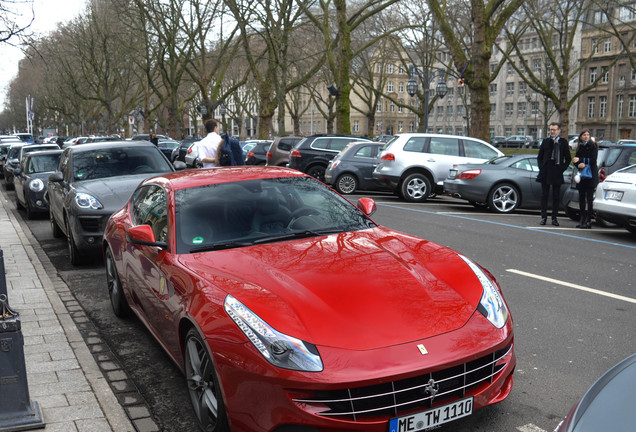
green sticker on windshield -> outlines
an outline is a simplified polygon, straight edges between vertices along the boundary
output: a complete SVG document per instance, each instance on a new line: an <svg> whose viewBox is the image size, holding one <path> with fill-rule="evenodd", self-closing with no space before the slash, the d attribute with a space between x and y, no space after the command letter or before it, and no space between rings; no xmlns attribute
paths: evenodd
<svg viewBox="0 0 636 432"><path fill-rule="evenodd" d="M193 237L192 243L195 244L199 244L203 243L204 239L201 237L195 237L194 239Z"/></svg>

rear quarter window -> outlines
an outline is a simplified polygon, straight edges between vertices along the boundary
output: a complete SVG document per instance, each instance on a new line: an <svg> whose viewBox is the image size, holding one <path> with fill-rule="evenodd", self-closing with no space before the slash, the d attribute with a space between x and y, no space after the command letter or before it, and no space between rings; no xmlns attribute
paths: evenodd
<svg viewBox="0 0 636 432"><path fill-rule="evenodd" d="M463 140L464 152L466 157L485 159L491 159L497 156L499 154L489 147L477 141L467 140Z"/></svg>
<svg viewBox="0 0 636 432"><path fill-rule="evenodd" d="M403 147L403 151L408 152L417 152L421 153L424 152L426 142L424 137L410 137Z"/></svg>

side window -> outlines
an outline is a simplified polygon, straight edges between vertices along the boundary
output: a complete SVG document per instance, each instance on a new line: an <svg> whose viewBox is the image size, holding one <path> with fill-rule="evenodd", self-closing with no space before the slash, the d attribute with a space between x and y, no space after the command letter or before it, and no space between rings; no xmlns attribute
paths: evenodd
<svg viewBox="0 0 636 432"><path fill-rule="evenodd" d="M512 168L520 169L522 170L533 171L532 166L530 162L530 159L524 159L519 161L512 165Z"/></svg>
<svg viewBox="0 0 636 432"><path fill-rule="evenodd" d="M430 145L429 152L433 154L447 155L452 156L459 156L459 141L454 138L445 138L433 137L430 141Z"/></svg>
<svg viewBox="0 0 636 432"><path fill-rule="evenodd" d="M425 138L423 137L413 137L408 140L404 146L403 151L414 152L423 152L425 147Z"/></svg>
<svg viewBox="0 0 636 432"><path fill-rule="evenodd" d="M636 151L632 151L632 152L628 160L628 165L631 165L636 164Z"/></svg>
<svg viewBox="0 0 636 432"><path fill-rule="evenodd" d="M71 174L69 159L70 152L65 152L62 156L60 162L59 169L63 174L63 176L67 181L72 179Z"/></svg>
<svg viewBox="0 0 636 432"><path fill-rule="evenodd" d="M480 158L483 159L489 159L493 158L497 156L497 152L483 144L477 141L467 140L462 140L464 147L464 152L466 157Z"/></svg>
<svg viewBox="0 0 636 432"><path fill-rule="evenodd" d="M354 157L362 157L369 158L374 156L374 146L364 146L360 148L355 152Z"/></svg>
<svg viewBox="0 0 636 432"><path fill-rule="evenodd" d="M289 140L281 139L278 144L278 149L284 151L290 151L294 143Z"/></svg>
<svg viewBox="0 0 636 432"><path fill-rule="evenodd" d="M141 225L145 224L151 226L157 241L167 241L168 228L167 203L166 196L162 188L155 186L149 186L138 189L133 196L132 212L133 220L136 225Z"/></svg>
<svg viewBox="0 0 636 432"><path fill-rule="evenodd" d="M614 165L614 164L618 158L621 152L621 148L612 148L608 153L604 166L610 166Z"/></svg>
<svg viewBox="0 0 636 432"><path fill-rule="evenodd" d="M332 150L341 151L349 142L353 141L345 138L332 138L330 142L330 149Z"/></svg>
<svg viewBox="0 0 636 432"><path fill-rule="evenodd" d="M311 148L318 149L328 149L329 139L323 138L318 138L314 140L315 141L311 144Z"/></svg>

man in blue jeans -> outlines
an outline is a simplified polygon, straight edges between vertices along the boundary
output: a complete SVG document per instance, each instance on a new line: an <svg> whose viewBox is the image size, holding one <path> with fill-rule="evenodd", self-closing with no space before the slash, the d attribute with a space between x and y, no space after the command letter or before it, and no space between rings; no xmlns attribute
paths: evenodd
<svg viewBox="0 0 636 432"><path fill-rule="evenodd" d="M562 184L564 184L563 174L571 162L571 158L568 141L560 136L560 125L554 122L549 125L550 136L544 139L540 146L538 157L539 174L536 181L542 184L541 207L541 219L540 224L545 225L547 221L547 216L548 198L551 189L552 191L552 225L559 226L557 218L560 200L560 189Z"/></svg>

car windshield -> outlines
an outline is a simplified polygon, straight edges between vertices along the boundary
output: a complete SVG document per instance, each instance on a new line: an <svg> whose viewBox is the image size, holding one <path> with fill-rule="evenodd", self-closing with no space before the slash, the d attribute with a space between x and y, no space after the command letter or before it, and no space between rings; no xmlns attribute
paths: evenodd
<svg viewBox="0 0 636 432"><path fill-rule="evenodd" d="M28 173L50 172L56 170L58 166L60 158L60 153L56 154L40 155L31 157L30 163L27 169Z"/></svg>
<svg viewBox="0 0 636 432"><path fill-rule="evenodd" d="M78 181L98 179L117 176L141 174L163 173L172 171L170 164L154 146L150 147L125 147L107 148L78 152L73 155L73 180Z"/></svg>
<svg viewBox="0 0 636 432"><path fill-rule="evenodd" d="M287 178L258 179L196 187L175 191L177 253L192 253L247 246L370 228L377 226L353 205L313 178L295 177Z"/></svg>

